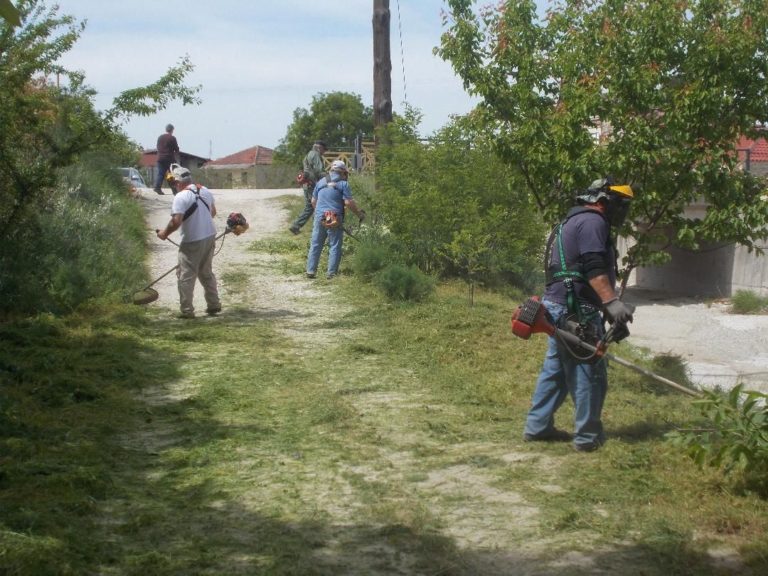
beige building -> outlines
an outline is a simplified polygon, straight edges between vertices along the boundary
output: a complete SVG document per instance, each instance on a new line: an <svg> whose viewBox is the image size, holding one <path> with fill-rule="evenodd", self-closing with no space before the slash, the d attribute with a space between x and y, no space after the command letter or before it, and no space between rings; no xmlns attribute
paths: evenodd
<svg viewBox="0 0 768 576"><path fill-rule="evenodd" d="M273 150L262 146L255 146L227 156L207 162L202 166L203 179L208 187L215 188L280 188L295 187L296 171L286 166L272 165Z"/></svg>

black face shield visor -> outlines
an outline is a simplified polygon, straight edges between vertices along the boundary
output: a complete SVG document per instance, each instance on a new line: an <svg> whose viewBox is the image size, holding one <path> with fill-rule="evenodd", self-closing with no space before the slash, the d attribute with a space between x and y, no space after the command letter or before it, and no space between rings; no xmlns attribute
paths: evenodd
<svg viewBox="0 0 768 576"><path fill-rule="evenodd" d="M605 215L612 227L620 227L625 221L630 209L632 199L629 197L614 193L607 195Z"/></svg>

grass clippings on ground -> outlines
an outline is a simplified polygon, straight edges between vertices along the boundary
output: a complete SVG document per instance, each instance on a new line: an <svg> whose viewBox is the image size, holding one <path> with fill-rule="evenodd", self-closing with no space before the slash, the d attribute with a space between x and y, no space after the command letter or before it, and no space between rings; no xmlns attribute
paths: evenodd
<svg viewBox="0 0 768 576"><path fill-rule="evenodd" d="M220 275L228 300L221 316L182 322L161 306L97 306L66 318L41 317L0 326L0 572L9 574L198 575L220 574L327 575L351 574L532 575L620 574L637 576L763 574L768 568L768 504L756 495L737 493L718 470L700 470L663 435L696 419L689 398L650 386L643 377L617 366L610 366L611 387L604 413L609 443L595 454L576 454L568 444L523 443L522 426L545 345L543 337L524 341L511 336L508 318L517 301L480 292L470 308L463 285L444 284L423 303L388 303L376 288L349 275L349 262L334 281L309 281L300 276L308 238L283 231L276 240L252 245L241 264ZM569 401L558 414L558 425L567 429L572 413ZM643 358L622 346L621 355L643 363Z"/></svg>

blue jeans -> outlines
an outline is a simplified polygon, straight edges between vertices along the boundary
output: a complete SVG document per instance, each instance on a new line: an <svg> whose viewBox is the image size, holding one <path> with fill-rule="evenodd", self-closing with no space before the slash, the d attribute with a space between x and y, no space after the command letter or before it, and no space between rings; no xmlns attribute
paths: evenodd
<svg viewBox="0 0 768 576"><path fill-rule="evenodd" d="M318 212L314 215L313 228L306 269L307 274L315 274L324 245L327 238L329 245L329 253L327 271L327 276L335 276L338 272L341 258L344 232L341 225L335 228L327 228L321 224L323 214Z"/></svg>
<svg viewBox="0 0 768 576"><path fill-rule="evenodd" d="M601 414L607 391L607 366L604 358L593 364L579 363L569 354L562 349L554 337L549 337L548 348L532 399L525 427L525 435L544 437L554 429L554 415L569 393L574 403L574 444L589 447L601 446L605 441ZM559 319L567 313L567 306L544 300L544 304L556 326ZM602 336L602 326L598 318L593 321L599 325L599 332Z"/></svg>
<svg viewBox="0 0 768 576"><path fill-rule="evenodd" d="M172 165L172 160L158 160L156 165L157 173L155 179L154 189L161 189L163 183L165 179L166 174L170 168L171 163Z"/></svg>

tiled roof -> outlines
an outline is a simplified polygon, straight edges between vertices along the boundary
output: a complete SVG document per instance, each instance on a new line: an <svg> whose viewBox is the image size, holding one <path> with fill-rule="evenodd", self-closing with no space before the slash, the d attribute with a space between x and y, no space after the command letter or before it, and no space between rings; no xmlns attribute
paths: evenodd
<svg viewBox="0 0 768 576"><path fill-rule="evenodd" d="M743 160L745 155L744 150L750 150L750 162L768 162L768 141L764 138L759 138L755 140L742 136L737 144L737 149L739 152L739 158Z"/></svg>
<svg viewBox="0 0 768 576"><path fill-rule="evenodd" d="M243 166L266 165L272 164L273 150L262 146L255 146L218 159L207 162L204 167L213 167L218 168L234 166L243 167Z"/></svg>
<svg viewBox="0 0 768 576"><path fill-rule="evenodd" d="M139 162L139 167L150 168L155 167L157 163L157 148L152 148L150 149L143 149ZM199 166L208 161L208 158L201 157L181 151L180 154L182 163L186 166L191 165Z"/></svg>

